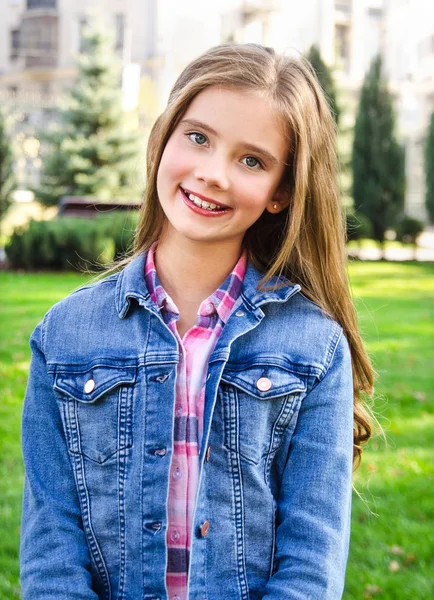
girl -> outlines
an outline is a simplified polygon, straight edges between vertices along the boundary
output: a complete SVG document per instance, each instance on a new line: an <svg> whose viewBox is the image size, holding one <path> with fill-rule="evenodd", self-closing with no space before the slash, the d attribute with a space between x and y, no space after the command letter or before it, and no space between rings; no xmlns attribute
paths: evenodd
<svg viewBox="0 0 434 600"><path fill-rule="evenodd" d="M337 183L334 124L327 104L309 65L257 45L225 45L210 50L187 67L176 82L166 109L152 129L148 150L148 184L132 257L121 271L78 291L51 309L31 337L33 355L23 417L23 446L26 470L21 549L23 600L250 600L336 600L342 596L349 538L352 462L360 458L361 445L370 435L369 419L359 393L372 391L372 372L359 335L345 275L344 233Z"/></svg>

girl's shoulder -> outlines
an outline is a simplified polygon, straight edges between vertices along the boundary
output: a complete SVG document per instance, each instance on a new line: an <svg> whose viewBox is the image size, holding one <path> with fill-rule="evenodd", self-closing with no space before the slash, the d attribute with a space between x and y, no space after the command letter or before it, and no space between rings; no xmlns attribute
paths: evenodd
<svg viewBox="0 0 434 600"><path fill-rule="evenodd" d="M105 305L108 297L112 296L115 292L120 273L121 272L117 272L100 279L88 282L78 287L52 306L47 313L46 317L51 315L62 316L63 314L77 311L80 313L87 310L94 309L100 304Z"/></svg>

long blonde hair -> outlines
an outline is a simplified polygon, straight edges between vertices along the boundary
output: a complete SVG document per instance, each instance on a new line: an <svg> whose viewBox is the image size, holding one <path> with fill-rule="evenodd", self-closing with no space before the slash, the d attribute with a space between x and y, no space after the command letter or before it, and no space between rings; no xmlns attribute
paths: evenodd
<svg viewBox="0 0 434 600"><path fill-rule="evenodd" d="M345 228L337 178L338 168L335 123L319 83L309 63L301 57L293 58L275 53L273 49L251 44L240 45L229 44L214 47L188 65L178 78L171 92L166 109L157 120L151 132L147 152L147 186L134 245L134 257L149 248L160 236L165 218L157 196L157 174L162 154L168 140L194 97L204 89L215 86L261 91L278 110L287 125L290 143L287 165L282 184L289 194L290 202L288 209L276 216L265 212L255 224L246 232L244 244L254 265L263 273L263 284L278 274L300 284L305 295L316 303L342 326L351 350L354 386L354 460L356 467L361 459L362 445L371 436L371 422L370 413L361 396L363 392L371 395L373 387L373 371L358 330L354 306L350 295L346 271Z"/></svg>

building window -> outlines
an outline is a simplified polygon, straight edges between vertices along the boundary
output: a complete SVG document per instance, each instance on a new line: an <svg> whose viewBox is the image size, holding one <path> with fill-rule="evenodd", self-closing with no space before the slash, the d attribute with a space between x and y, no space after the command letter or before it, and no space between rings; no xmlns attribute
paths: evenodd
<svg viewBox="0 0 434 600"><path fill-rule="evenodd" d="M27 9L29 10L31 9L50 8L56 9L57 0L27 0Z"/></svg>
<svg viewBox="0 0 434 600"><path fill-rule="evenodd" d="M367 9L367 10L369 17L377 20L381 20L383 17L383 10L380 8L371 7Z"/></svg>
<svg viewBox="0 0 434 600"><path fill-rule="evenodd" d="M13 60L17 59L19 55L20 45L20 30L18 29L14 29L10 31L10 59Z"/></svg>
<svg viewBox="0 0 434 600"><path fill-rule="evenodd" d="M83 17L79 19L78 29L79 31L79 39L78 48L80 53L84 53L86 50L86 43L84 33L84 31L88 25L88 21L86 17Z"/></svg>
<svg viewBox="0 0 434 600"><path fill-rule="evenodd" d="M335 0L335 11L341 15L343 17L348 18L351 16L352 8L351 4L351 0Z"/></svg>
<svg viewBox="0 0 434 600"><path fill-rule="evenodd" d="M349 69L350 53L350 26L341 24L335 24L335 41L336 57L340 67L346 72L348 73Z"/></svg>
<svg viewBox="0 0 434 600"><path fill-rule="evenodd" d="M122 50L124 46L125 22L125 16L123 13L115 14L115 46L116 50Z"/></svg>

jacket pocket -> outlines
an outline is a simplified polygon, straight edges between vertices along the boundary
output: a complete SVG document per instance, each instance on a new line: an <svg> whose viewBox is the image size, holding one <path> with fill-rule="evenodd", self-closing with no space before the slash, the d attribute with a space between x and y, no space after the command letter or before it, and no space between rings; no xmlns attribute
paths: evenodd
<svg viewBox="0 0 434 600"><path fill-rule="evenodd" d="M224 430L225 445L229 450L237 452L246 460L256 464L279 448L283 434L297 407L300 396L306 392L306 382L298 375L280 366L263 364L256 364L241 368L232 368L228 365L223 373L220 394L223 406Z"/></svg>
<svg viewBox="0 0 434 600"><path fill-rule="evenodd" d="M69 451L74 455L81 454L92 461L102 464L122 450L132 446L132 404L133 386L136 380L136 367L97 366L90 368L69 367L63 369L58 367L54 376L54 387L59 398Z"/></svg>

